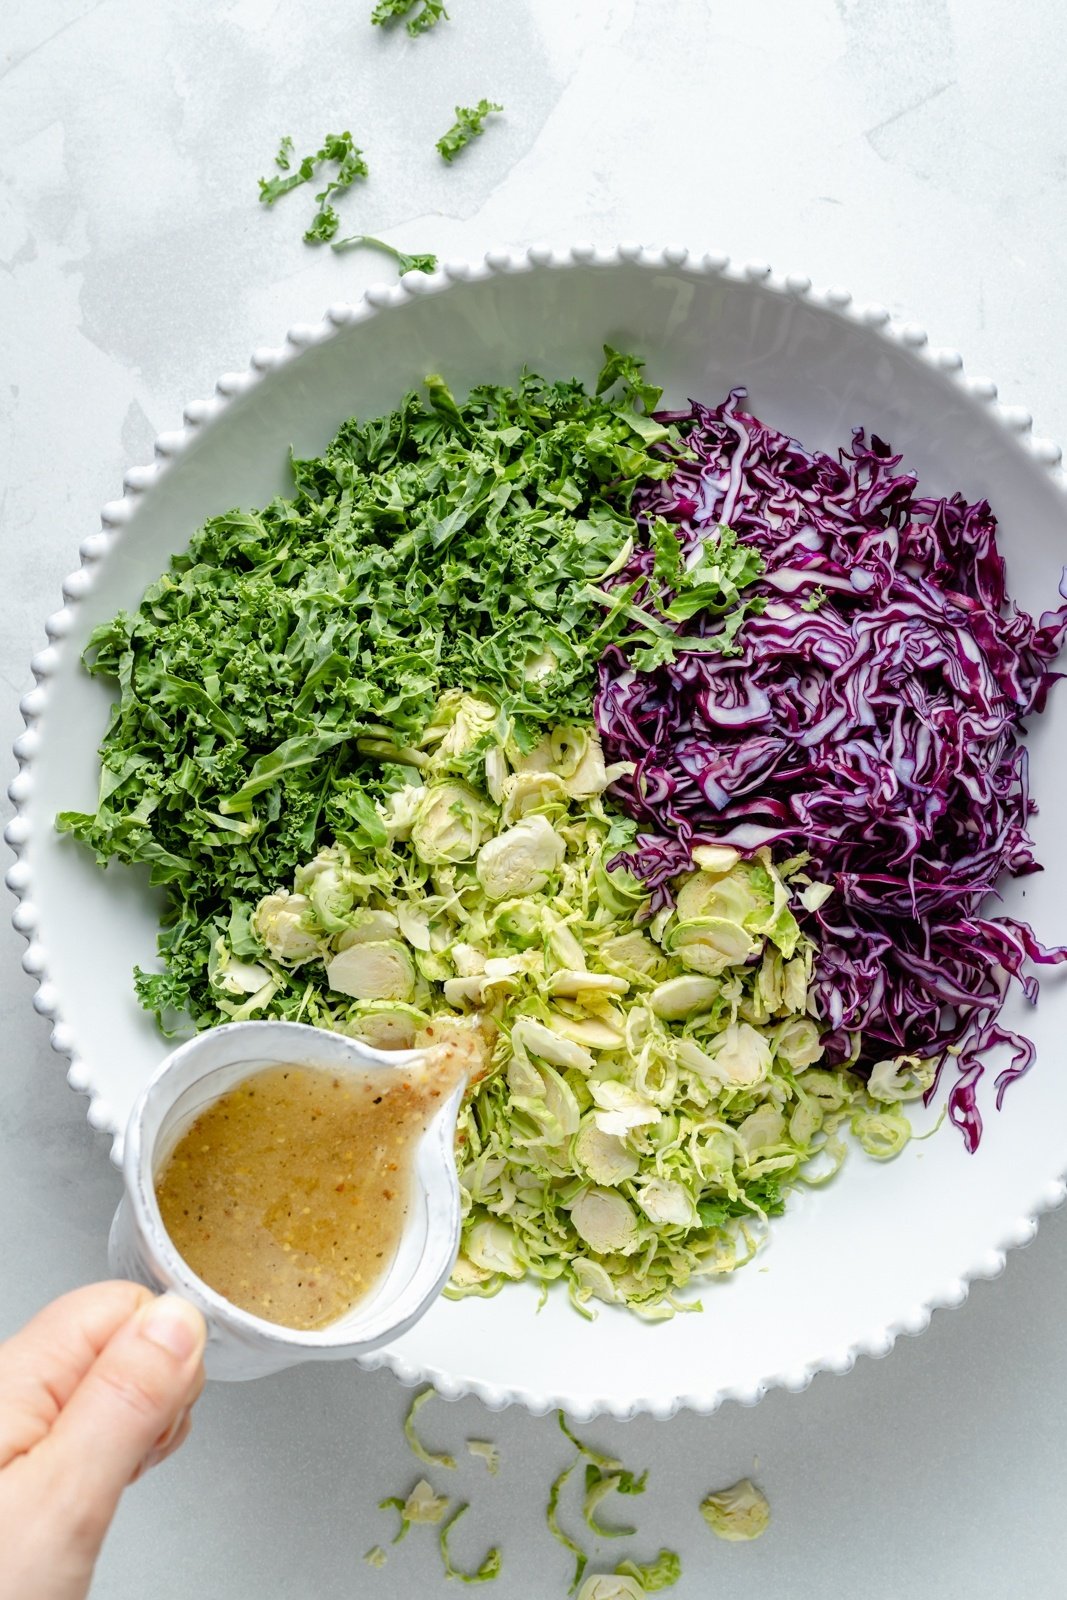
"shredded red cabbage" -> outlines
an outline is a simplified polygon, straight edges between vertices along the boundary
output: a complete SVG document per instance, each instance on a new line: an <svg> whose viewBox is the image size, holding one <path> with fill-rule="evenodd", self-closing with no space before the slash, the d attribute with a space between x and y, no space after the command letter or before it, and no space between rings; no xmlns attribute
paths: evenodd
<svg viewBox="0 0 1067 1600"><path fill-rule="evenodd" d="M670 664L636 674L615 648L603 660L595 714L609 759L636 762L635 774L614 787L614 798L651 831L640 834L625 861L666 900L669 880L689 864L692 843L726 841L748 852L766 843L811 851L811 872L835 891L813 918L820 951L815 984L830 1063L855 1060L860 1069L902 1054L956 1061L947 1111L973 1151L983 1128L975 1094L985 1050L1006 1043L1013 1059L996 1080L997 1098L1033 1064L1033 1044L997 1023L1008 985L1014 978L1032 1003L1038 986L1027 965L1067 961L1067 949L1045 949L1022 922L981 914L1002 872L1017 876L1039 870L1028 833L1027 754L1017 739L1023 717L1041 711L1057 674L1049 669L1067 631L1067 605L1034 620L1008 598L989 504L923 497L884 441L858 430L839 460L811 451L744 412L739 388L721 406L661 414L691 454L666 482L642 485L633 505L645 529L657 517L674 523L687 561L726 524L762 554L766 569L751 591L765 598L764 612L743 622L736 655L681 650ZM653 552L640 547L614 582L633 583L651 577Z"/></svg>

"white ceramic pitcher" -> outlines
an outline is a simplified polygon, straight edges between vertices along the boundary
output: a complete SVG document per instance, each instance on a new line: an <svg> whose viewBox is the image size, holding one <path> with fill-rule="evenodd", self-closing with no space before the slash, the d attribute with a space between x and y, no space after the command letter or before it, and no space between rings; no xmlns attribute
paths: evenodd
<svg viewBox="0 0 1067 1600"><path fill-rule="evenodd" d="M248 1380L306 1361L344 1359L368 1352L400 1336L429 1308L446 1282L459 1247L460 1199L454 1156L455 1124L464 1089L462 1082L444 1101L417 1146L407 1220L394 1261L379 1285L337 1322L315 1332L290 1329L244 1312L210 1289L184 1262L164 1229L155 1193L155 1176L188 1126L207 1106L259 1069L281 1064L326 1068L330 1071L393 1074L424 1057L421 1051L382 1051L336 1033L282 1020L232 1023L205 1031L176 1048L159 1067L133 1107L125 1136L123 1166L126 1192L113 1220L108 1246L112 1272L158 1290L174 1290L199 1308L209 1324L205 1364L210 1378Z"/></svg>

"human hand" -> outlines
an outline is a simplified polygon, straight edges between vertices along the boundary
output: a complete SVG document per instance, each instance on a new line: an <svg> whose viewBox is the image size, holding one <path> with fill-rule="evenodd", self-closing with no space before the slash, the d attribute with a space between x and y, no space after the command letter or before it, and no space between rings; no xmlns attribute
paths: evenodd
<svg viewBox="0 0 1067 1600"><path fill-rule="evenodd" d="M171 1294L158 1299L137 1284L115 1281L82 1288L55 1301L0 1347L0 1600L84 1600L98 1554L124 1488L183 1444L191 1427L190 1410L203 1388L204 1321L196 1309Z"/></svg>

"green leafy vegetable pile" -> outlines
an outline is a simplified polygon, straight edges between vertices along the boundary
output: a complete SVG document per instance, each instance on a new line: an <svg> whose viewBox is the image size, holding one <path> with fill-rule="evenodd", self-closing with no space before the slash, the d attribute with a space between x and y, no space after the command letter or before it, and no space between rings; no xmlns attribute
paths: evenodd
<svg viewBox="0 0 1067 1600"><path fill-rule="evenodd" d="M142 1001L162 1015L212 1019L216 1012L207 969L213 941L242 907L290 881L321 845L340 838L363 849L378 837L374 802L404 783L404 765L366 747L378 739L399 747L426 727L443 688L483 685L514 724L517 739L532 743L540 727L589 716L596 664L604 644L631 623L592 586L636 536L627 505L635 481L669 474L670 461L650 455L649 446L667 435L646 417L659 392L642 382L637 365L613 354L594 396L576 381L549 383L528 374L515 387L483 386L460 405L439 377L428 380L428 404L411 394L392 415L345 424L320 458L293 461L295 493L258 511L233 510L210 520L131 614L96 629L85 656L90 671L115 684L120 694L103 743L100 800L94 813L62 813L57 823L107 860L146 864L171 897L160 945L167 971L139 979Z"/></svg>

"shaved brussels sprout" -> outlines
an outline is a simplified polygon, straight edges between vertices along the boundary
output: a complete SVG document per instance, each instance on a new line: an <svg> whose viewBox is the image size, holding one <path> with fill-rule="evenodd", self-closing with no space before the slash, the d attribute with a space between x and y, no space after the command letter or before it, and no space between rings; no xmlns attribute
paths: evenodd
<svg viewBox="0 0 1067 1600"><path fill-rule="evenodd" d="M586 994L625 994L631 985L623 978L608 974L563 969L553 974L548 983L549 993L560 997L576 999Z"/></svg>
<svg viewBox="0 0 1067 1600"><path fill-rule="evenodd" d="M257 906L253 921L254 930L271 956L291 966L296 966L315 956L321 956L324 947L321 936L307 924L312 911L311 901L304 895L282 891L266 896Z"/></svg>
<svg viewBox="0 0 1067 1600"><path fill-rule="evenodd" d="M414 852L420 861L430 866L472 861L483 842L491 836L495 821L493 808L467 785L459 782L433 783L424 790L413 823L410 836Z"/></svg>
<svg viewBox="0 0 1067 1600"><path fill-rule="evenodd" d="M517 773L504 781L500 820L506 825L517 823L530 812L560 815L565 811L568 801L562 782L556 774L548 771Z"/></svg>
<svg viewBox="0 0 1067 1600"><path fill-rule="evenodd" d="M271 973L266 967L258 963L250 963L234 957L222 939L216 942L215 959L210 968L213 987L232 995L255 995L271 982Z"/></svg>
<svg viewBox="0 0 1067 1600"><path fill-rule="evenodd" d="M752 1088L765 1080L771 1070L772 1052L770 1042L763 1034L746 1022L730 1023L719 1037L713 1056L715 1071L724 1084Z"/></svg>
<svg viewBox="0 0 1067 1600"><path fill-rule="evenodd" d="M421 1442L416 1431L416 1419L420 1410L435 1393L431 1385L415 1394L403 1426L405 1439L413 1453L424 1465L452 1469L456 1467L455 1459L451 1454L430 1452Z"/></svg>
<svg viewBox="0 0 1067 1600"><path fill-rule="evenodd" d="M686 1228L693 1226L697 1220L696 1206L691 1196L681 1183L669 1179L649 1178L634 1192L637 1203L651 1222L659 1225Z"/></svg>
<svg viewBox="0 0 1067 1600"><path fill-rule="evenodd" d="M905 1055L895 1059L878 1062L872 1069L868 1080L867 1089L870 1096L879 1101L888 1102L913 1100L924 1095L933 1082L936 1069L936 1061Z"/></svg>
<svg viewBox="0 0 1067 1600"><path fill-rule="evenodd" d="M710 1528L719 1538L734 1542L749 1541L759 1537L767 1530L770 1518L770 1506L764 1495L749 1479L745 1478L725 1489L709 1494L701 1504L701 1513Z"/></svg>
<svg viewBox="0 0 1067 1600"><path fill-rule="evenodd" d="M818 1028L811 1019L801 1018L788 1023L777 1032L774 1042L774 1051L777 1059L798 1072L820 1060L824 1054Z"/></svg>
<svg viewBox="0 0 1067 1600"><path fill-rule="evenodd" d="M742 1120L737 1129L737 1134L750 1158L765 1150L773 1148L781 1144L785 1136L785 1121L781 1111L771 1104L765 1104Z"/></svg>
<svg viewBox="0 0 1067 1600"><path fill-rule="evenodd" d="M511 1032L512 1049L518 1052L528 1052L559 1067L588 1071L592 1069L595 1061L590 1052L579 1044L562 1037L551 1028L531 1017L522 1017L513 1026Z"/></svg>
<svg viewBox="0 0 1067 1600"><path fill-rule="evenodd" d="M625 1083L609 1080L590 1084L590 1093L595 1104L599 1108L594 1114L595 1125L604 1133L625 1136L630 1130L659 1122L662 1113L653 1101Z"/></svg>
<svg viewBox="0 0 1067 1600"><path fill-rule="evenodd" d="M571 1262L571 1295L573 1304L588 1318L594 1314L588 1309L588 1302L592 1297L609 1304L622 1302L624 1297L617 1286L615 1280L601 1263L580 1255Z"/></svg>
<svg viewBox="0 0 1067 1600"><path fill-rule="evenodd" d="M674 977L656 986L649 998L649 1004L657 1016L668 1021L682 1021L710 1009L721 993L721 987L711 977L687 976Z"/></svg>
<svg viewBox="0 0 1067 1600"><path fill-rule="evenodd" d="M632 931L605 941L600 947L600 957L609 968L621 968L624 974L650 976L665 968L664 954L649 937L639 931Z"/></svg>
<svg viewBox="0 0 1067 1600"><path fill-rule="evenodd" d="M802 889L798 897L801 904L807 912L815 912L834 894L834 888L832 884L812 882Z"/></svg>
<svg viewBox="0 0 1067 1600"><path fill-rule="evenodd" d="M424 733L420 744L432 750L428 765L432 772L447 770L457 759L462 757L496 728L499 714L496 707L489 701L460 691L452 691L442 696L436 707L432 724Z"/></svg>
<svg viewBox="0 0 1067 1600"><path fill-rule="evenodd" d="M746 868L740 867L726 874L701 871L690 876L679 889L676 899L676 916L681 923L707 918L742 925L746 917L759 910L759 900L752 890Z"/></svg>
<svg viewBox="0 0 1067 1600"><path fill-rule="evenodd" d="M472 1456L482 1460L491 1476L497 1475L500 1463L500 1455L498 1447L488 1441L473 1439L467 1439L466 1444L467 1452Z"/></svg>
<svg viewBox="0 0 1067 1600"><path fill-rule="evenodd" d="M479 881L489 900L500 901L539 893L546 888L550 877L561 865L566 853L566 844L543 814L537 813L487 841L478 852L476 870Z"/></svg>
<svg viewBox="0 0 1067 1600"><path fill-rule="evenodd" d="M340 952L360 943L373 943L395 940L400 931L399 918L391 912L361 907L345 920L344 928L337 938L335 948Z"/></svg>
<svg viewBox="0 0 1067 1600"><path fill-rule="evenodd" d="M579 1194L571 1205L571 1217L578 1235L595 1253L628 1255L639 1249L640 1241L637 1220L631 1207L623 1197L613 1190L601 1187L590 1187Z"/></svg>
<svg viewBox="0 0 1067 1600"><path fill-rule="evenodd" d="M853 1113L850 1123L851 1130L867 1154L878 1160L888 1160L898 1155L912 1137L912 1130L908 1119L898 1110L888 1107L875 1111L867 1111L861 1108Z"/></svg>
<svg viewBox="0 0 1067 1600"><path fill-rule="evenodd" d="M585 1492L583 1499L583 1517L590 1530L599 1538L632 1537L637 1530L631 1526L609 1527L599 1521L597 1513L601 1503L613 1494L634 1495L644 1493L647 1481L647 1471L639 1477L624 1469L606 1472L591 1463L586 1470Z"/></svg>
<svg viewBox="0 0 1067 1600"><path fill-rule="evenodd" d="M474 1225L465 1236L465 1254L470 1262L492 1274L500 1273L507 1277L518 1279L525 1275L525 1267L519 1255L514 1231L502 1222L487 1219Z"/></svg>
<svg viewBox="0 0 1067 1600"><path fill-rule="evenodd" d="M761 949L761 941L750 936L740 924L723 918L703 917L675 924L666 941L666 948L680 957L684 966L696 972L711 976L717 976L731 966L744 964Z"/></svg>
<svg viewBox="0 0 1067 1600"><path fill-rule="evenodd" d="M640 1600L647 1592L638 1579L632 1575L610 1574L589 1574L578 1591L577 1600Z"/></svg>
<svg viewBox="0 0 1067 1600"><path fill-rule="evenodd" d="M675 1552L662 1548L654 1561L640 1565L631 1559L620 1563L616 1570L618 1574L631 1576L641 1584L643 1593L648 1595L671 1587L679 1581L682 1571L680 1558Z"/></svg>
<svg viewBox="0 0 1067 1600"><path fill-rule="evenodd" d="M414 823L426 791L424 785L406 785L391 794L386 802L377 804L377 812L388 836L392 841L403 842L410 839Z"/></svg>
<svg viewBox="0 0 1067 1600"><path fill-rule="evenodd" d="M603 1131L591 1118L587 1118L576 1136L574 1146L574 1158L577 1164L595 1183L612 1186L622 1183L636 1176L640 1167L640 1158L623 1137Z"/></svg>
<svg viewBox="0 0 1067 1600"><path fill-rule="evenodd" d="M412 1526L420 1524L436 1525L440 1522L449 1504L448 1497L438 1496L426 1479L420 1479L405 1500L398 1496L389 1497L379 1502L379 1509L396 1509L399 1515L400 1526L392 1542L397 1543L403 1540Z"/></svg>
<svg viewBox="0 0 1067 1600"><path fill-rule="evenodd" d="M488 1285L494 1284L500 1286L502 1279L498 1269L480 1266L462 1252L454 1263L449 1286L454 1294L486 1294Z"/></svg>
<svg viewBox="0 0 1067 1600"><path fill-rule="evenodd" d="M731 846L719 845L698 845L693 848L692 856L696 866L704 871L719 875L727 873L740 861L740 852Z"/></svg>
<svg viewBox="0 0 1067 1600"><path fill-rule="evenodd" d="M381 1002L370 1002L358 1010L344 1026L343 1031L349 1036L363 1041L374 1048L385 1049L408 1049L414 1047L419 1030L426 1022L426 1015L414 1007Z"/></svg>
<svg viewBox="0 0 1067 1600"><path fill-rule="evenodd" d="M553 770L559 775L566 793L574 799L590 799L600 795L607 786L607 778L603 754L598 734L591 728L568 727L554 729L550 737Z"/></svg>
<svg viewBox="0 0 1067 1600"><path fill-rule="evenodd" d="M325 971L330 988L359 1000L389 999L403 1001L411 1000L415 990L416 976L414 962L407 948L397 940L351 944L332 958Z"/></svg>
<svg viewBox="0 0 1067 1600"><path fill-rule="evenodd" d="M466 1584L475 1584L494 1580L498 1577L502 1567L502 1557L498 1547L491 1547L477 1568L469 1572L455 1567L451 1558L448 1541L452 1529L469 1508L465 1502L459 1506L446 1523L441 1526L439 1534L439 1547L444 1567L445 1577L457 1579Z"/></svg>
<svg viewBox="0 0 1067 1600"><path fill-rule="evenodd" d="M418 1482L405 1503L403 1515L410 1524L419 1523L437 1524L440 1520L448 1503L447 1497L437 1495L427 1480L423 1479Z"/></svg>
<svg viewBox="0 0 1067 1600"><path fill-rule="evenodd" d="M610 1022L597 1017L583 1016L566 1016L556 1012L551 1019L551 1028L557 1034L592 1051L605 1051L613 1053L623 1048L625 1044L625 1036L622 1030Z"/></svg>

